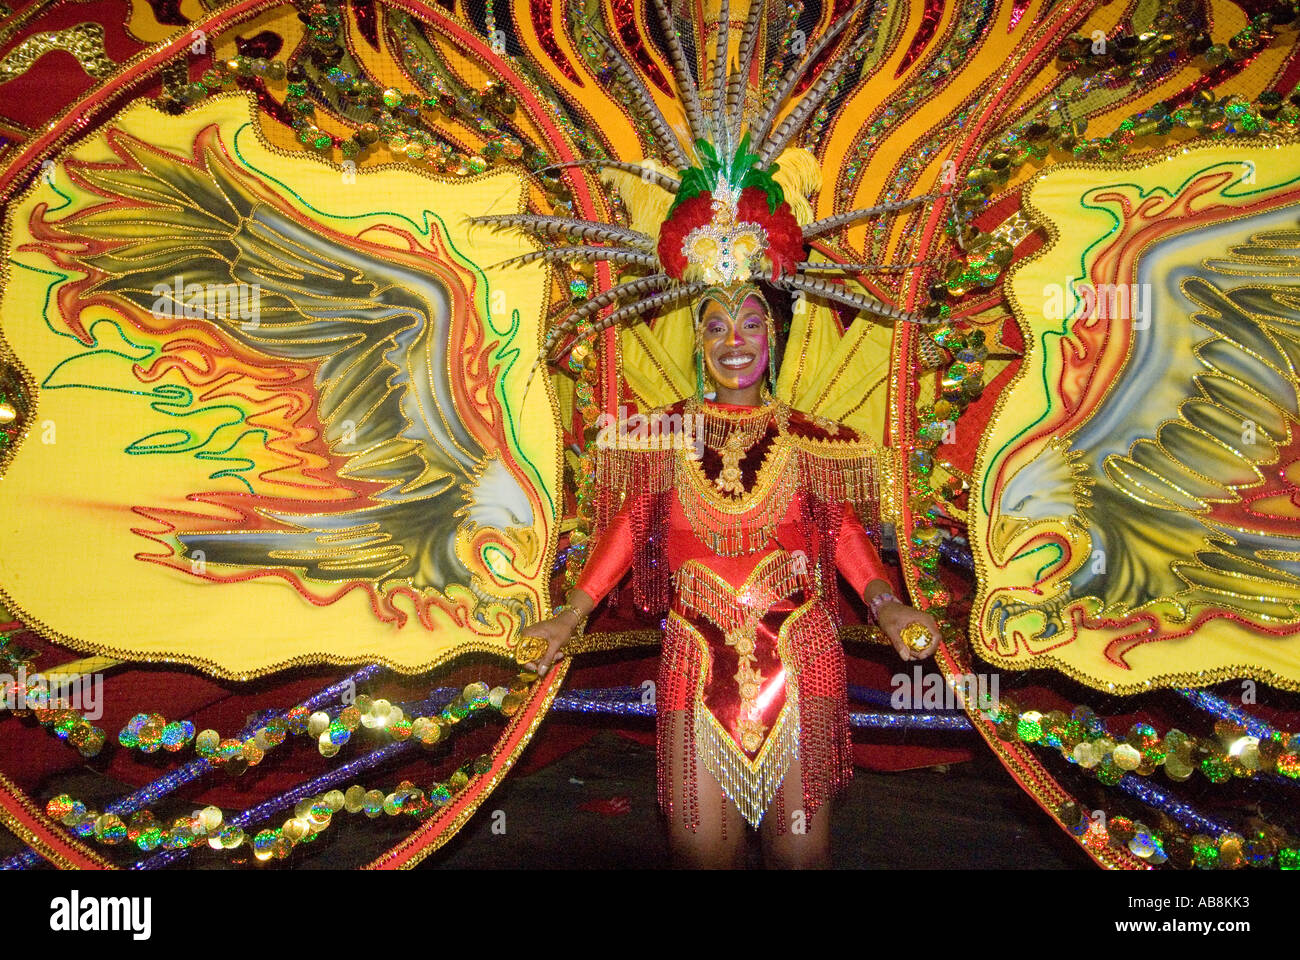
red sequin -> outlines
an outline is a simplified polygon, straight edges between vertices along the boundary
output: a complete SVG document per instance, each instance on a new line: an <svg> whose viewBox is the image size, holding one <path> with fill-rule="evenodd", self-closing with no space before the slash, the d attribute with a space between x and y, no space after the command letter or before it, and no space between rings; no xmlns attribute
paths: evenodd
<svg viewBox="0 0 1300 960"><path fill-rule="evenodd" d="M271 60L279 53L283 45L283 39L276 33L264 30L247 39L236 36L235 41L238 52L241 56Z"/></svg>
<svg viewBox="0 0 1300 960"><path fill-rule="evenodd" d="M818 56L817 60L811 64L794 89L794 94L798 96L811 87L823 70L835 56L838 50L843 48L849 42L842 33L838 41L832 44ZM854 0L835 0L828 22L832 24L836 23L853 5ZM852 26L846 28L846 33L853 33Z"/></svg>
<svg viewBox="0 0 1300 960"><path fill-rule="evenodd" d="M555 40L552 18L554 6L549 0L529 0L529 11L531 19L536 29L540 45L548 57L567 78L582 87L583 82Z"/></svg>
<svg viewBox="0 0 1300 960"><path fill-rule="evenodd" d="M1015 0L1011 13L1008 26L1008 32L1013 31L1020 21L1030 4L1031 0Z"/></svg>
<svg viewBox="0 0 1300 960"><path fill-rule="evenodd" d="M638 30L634 6L632 0L613 0L614 21L617 25L620 39L643 76L648 79L666 95L675 96L672 88L649 53Z"/></svg>
<svg viewBox="0 0 1300 960"><path fill-rule="evenodd" d="M361 34L375 51L379 49L377 30L377 21L374 4L374 0L352 0L352 6Z"/></svg>
<svg viewBox="0 0 1300 960"><path fill-rule="evenodd" d="M923 10L921 21L894 76L899 77L914 63L924 49L934 37L943 7L942 0L926 0Z"/></svg>
<svg viewBox="0 0 1300 960"><path fill-rule="evenodd" d="M276 100L268 91L264 81L259 77L239 77L236 81L237 86L242 89L253 91L258 104L261 111L283 125L293 130L293 119L289 112L280 101Z"/></svg>

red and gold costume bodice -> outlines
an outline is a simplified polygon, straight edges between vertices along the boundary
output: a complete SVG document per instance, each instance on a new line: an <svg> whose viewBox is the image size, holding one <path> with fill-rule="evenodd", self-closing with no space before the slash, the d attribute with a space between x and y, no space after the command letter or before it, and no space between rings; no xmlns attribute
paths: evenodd
<svg viewBox="0 0 1300 960"><path fill-rule="evenodd" d="M690 400L651 415L639 431L623 431L624 445L603 451L598 542L576 586L598 601L632 568L636 601L648 615L667 613L657 701L661 719L670 711L688 711L694 748L751 824L757 824L777 793L792 756L803 756L807 813L847 775L848 752L842 654L838 644L837 569L859 594L872 579L888 579L862 517L874 528L877 505L873 454L847 428L791 410L779 403L752 409Z"/></svg>

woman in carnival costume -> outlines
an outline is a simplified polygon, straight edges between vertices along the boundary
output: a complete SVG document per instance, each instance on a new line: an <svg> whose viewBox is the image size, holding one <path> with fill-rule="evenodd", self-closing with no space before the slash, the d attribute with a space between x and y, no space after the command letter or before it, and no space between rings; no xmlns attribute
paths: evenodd
<svg viewBox="0 0 1300 960"><path fill-rule="evenodd" d="M777 155L795 165L814 162L805 151L782 149L819 105L865 38L848 46L773 130L777 109L796 87L796 70L767 105L747 106L740 81L752 54L756 4L741 39L737 72L724 78L725 30L717 46L709 108L701 105L684 64L675 68L694 136L695 163L683 162L676 178L650 165L619 164L620 173L674 194L656 236L626 227L527 215L480 218L489 222L604 244L554 248L529 257L603 259L656 271L598 295L550 333L543 354L603 306L622 304L592 324L589 335L631 318L681 302L694 302L696 393L652 414L641 442L604 444L597 466L598 503L593 547L579 581L553 617L524 629L521 647L540 671L548 669L602 598L631 570L636 603L648 616L666 616L656 698L659 802L668 819L674 860L686 866L743 866L746 826L760 828L768 862L782 866L824 866L829 856L829 801L852 774L844 657L838 638L837 571L844 575L904 659L929 657L941 637L935 620L896 599L877 549L879 517L874 451L845 426L792 409L776 397L776 335L770 305L755 281L765 279L783 291L816 296L897 321L917 318L838 285L805 275L805 242L818 232L886 210L854 211L828 222L800 223L777 178ZM623 191L635 224L654 220L631 210L640 191ZM640 104L652 126L663 120L648 97ZM831 40L848 21L847 15L822 42Z"/></svg>
<svg viewBox="0 0 1300 960"><path fill-rule="evenodd" d="M770 311L758 286L743 283L709 288L696 307L701 382L713 384L713 399L698 395L661 411L656 420L682 432L651 428L648 449L605 450L601 496L606 505L623 504L601 527L597 544L566 604L551 618L524 631L548 643L538 668L546 670L598 602L631 570L638 604L650 613L668 609L657 687L659 800L668 819L675 861L696 866L733 866L744 862L744 824L762 828L765 854L779 866L824 866L829 853L828 801L852 774L844 657L839 641L835 573L839 570L863 599L904 660L930 656L940 636L934 620L895 598L875 545L875 479L871 453L848 428L791 409L770 393L774 339Z"/></svg>

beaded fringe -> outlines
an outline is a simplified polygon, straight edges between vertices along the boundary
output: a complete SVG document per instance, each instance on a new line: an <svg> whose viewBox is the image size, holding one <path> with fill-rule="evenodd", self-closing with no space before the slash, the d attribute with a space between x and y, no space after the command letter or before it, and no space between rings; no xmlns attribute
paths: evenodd
<svg viewBox="0 0 1300 960"><path fill-rule="evenodd" d="M762 618L772 606L802 590L811 590L811 583L806 559L781 550L766 557L747 579L743 592L738 596L736 590L697 561L687 561L672 575L676 600L687 613L709 619L726 634L752 628L754 620Z"/></svg>
<svg viewBox="0 0 1300 960"><path fill-rule="evenodd" d="M594 481L597 493L593 537L597 538L607 527L629 496L664 494L673 488L673 450L641 450L607 447L597 453Z"/></svg>
<svg viewBox="0 0 1300 960"><path fill-rule="evenodd" d="M800 482L810 493L824 500L852 503L861 521L873 538L879 534L881 496L878 458L883 452L857 444L811 441L786 437L777 441L793 443L798 450ZM675 460L682 452L665 443L645 448L604 447L597 455L595 482L598 493L596 534L605 529L628 495L644 493L663 493L673 489Z"/></svg>
<svg viewBox="0 0 1300 960"><path fill-rule="evenodd" d="M864 451L859 448L853 455L826 455L820 451L803 450L800 467L805 488L812 496L830 503L848 503L853 506L858 518L873 541L880 545L880 493L875 451Z"/></svg>
<svg viewBox="0 0 1300 960"><path fill-rule="evenodd" d="M787 643L793 655L793 676L788 680L787 693L798 705L800 718L798 755L801 760L804 814L809 825L816 811L853 777L852 741L849 720L846 667L843 650L833 629L829 610L822 606L820 613L827 618L819 624L816 612L799 616L790 624Z"/></svg>
<svg viewBox="0 0 1300 960"><path fill-rule="evenodd" d="M691 489L692 479L688 474L695 467L678 461L676 487L687 494L680 498L683 511L695 534L713 553L725 556L740 556L758 551L768 543L798 490L800 478L799 472L786 465L775 465L782 471L762 496L750 496L742 512L740 507L720 508L706 497Z"/></svg>
<svg viewBox="0 0 1300 960"><path fill-rule="evenodd" d="M725 795L732 800L748 824L758 829L773 798L781 786L793 758L798 757L800 723L797 702L789 698L757 756L752 763L708 709L697 703L694 709L694 742L705 767L718 781Z"/></svg>
<svg viewBox="0 0 1300 960"><path fill-rule="evenodd" d="M693 831L699 827L700 819L695 761L696 751L694 718L697 708L695 700L698 680L704 669L705 654L698 636L686 621L676 616L669 616L658 676L657 699L659 704L685 704L683 758L683 806L679 813L685 826ZM656 739L658 795L660 808L671 821L674 814L671 779L675 726L678 710L660 709L657 713L657 735Z"/></svg>
<svg viewBox="0 0 1300 960"><path fill-rule="evenodd" d="M635 552L632 571L633 599L644 614L657 615L668 608L670 601L670 578L667 559L667 525L673 485L674 453L673 449L638 450L607 447L597 456L596 475L597 498L592 542L597 542L627 499L632 500L631 525L638 548Z"/></svg>

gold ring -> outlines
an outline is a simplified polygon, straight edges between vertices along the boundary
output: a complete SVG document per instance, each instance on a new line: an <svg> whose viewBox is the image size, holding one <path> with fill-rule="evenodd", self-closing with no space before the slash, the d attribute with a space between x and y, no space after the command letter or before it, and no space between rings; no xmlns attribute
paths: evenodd
<svg viewBox="0 0 1300 960"><path fill-rule="evenodd" d="M919 623L913 622L904 627L901 633L901 638L905 645L914 651L920 652L928 648L935 639L927 628Z"/></svg>
<svg viewBox="0 0 1300 960"><path fill-rule="evenodd" d="M535 662L546 654L549 644L543 638L531 636L519 637L515 656L517 664L524 665Z"/></svg>

